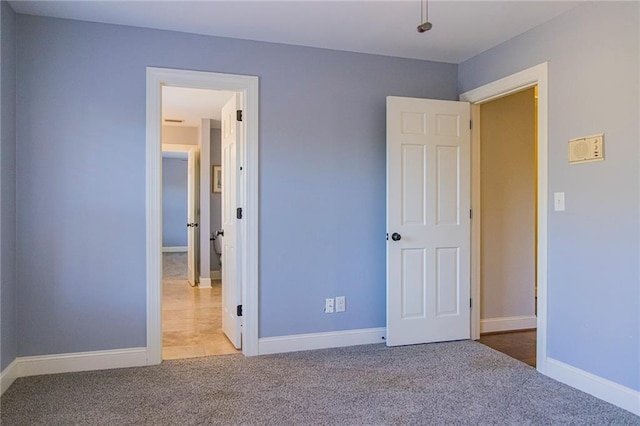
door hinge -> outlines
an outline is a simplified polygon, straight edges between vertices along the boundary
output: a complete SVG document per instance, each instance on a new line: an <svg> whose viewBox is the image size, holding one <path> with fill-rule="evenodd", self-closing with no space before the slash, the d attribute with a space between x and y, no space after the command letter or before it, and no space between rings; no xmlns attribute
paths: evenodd
<svg viewBox="0 0 640 426"><path fill-rule="evenodd" d="M470 129L472 129L472 120L470 120Z"/></svg>
<svg viewBox="0 0 640 426"><path fill-rule="evenodd" d="M472 308L472 298L470 298L470 308Z"/></svg>
<svg viewBox="0 0 640 426"><path fill-rule="evenodd" d="M236 213L236 218L238 219L242 219L243 215L243 213L242 208L238 207L240 208L237 208Z"/></svg>
<svg viewBox="0 0 640 426"><path fill-rule="evenodd" d="M242 317L243 315L243 306L241 305L237 305L237 313L236 311L237 317Z"/></svg>
<svg viewBox="0 0 640 426"><path fill-rule="evenodd" d="M236 113L236 117L238 122L242 122L243 120L243 111L241 110L237 110Z"/></svg>
<svg viewBox="0 0 640 426"><path fill-rule="evenodd" d="M470 219L472 219L473 218L472 209L470 209Z"/></svg>

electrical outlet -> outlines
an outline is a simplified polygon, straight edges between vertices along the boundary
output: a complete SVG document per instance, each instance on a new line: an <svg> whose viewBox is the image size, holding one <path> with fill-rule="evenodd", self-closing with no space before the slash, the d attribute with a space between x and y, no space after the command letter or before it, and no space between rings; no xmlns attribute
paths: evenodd
<svg viewBox="0 0 640 426"><path fill-rule="evenodd" d="M332 298L327 298L325 301L325 310L324 308L325 313L333 313L334 311L334 299Z"/></svg>
<svg viewBox="0 0 640 426"><path fill-rule="evenodd" d="M340 296L335 298L335 312L344 312L346 309L346 301L345 296Z"/></svg>

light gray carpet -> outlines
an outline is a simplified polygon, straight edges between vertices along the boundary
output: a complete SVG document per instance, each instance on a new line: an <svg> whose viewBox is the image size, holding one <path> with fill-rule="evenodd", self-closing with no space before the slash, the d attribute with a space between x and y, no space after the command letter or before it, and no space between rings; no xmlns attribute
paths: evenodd
<svg viewBox="0 0 640 426"><path fill-rule="evenodd" d="M163 278L168 279L187 279L187 252L167 252L163 254Z"/></svg>
<svg viewBox="0 0 640 426"><path fill-rule="evenodd" d="M248 358L234 355L165 362L161 366L33 377L18 379L2 398L2 425L194 425L198 424L303 425L442 425L640 425L639 417L543 376L530 367L476 342L458 342L390 348L381 344Z"/></svg>

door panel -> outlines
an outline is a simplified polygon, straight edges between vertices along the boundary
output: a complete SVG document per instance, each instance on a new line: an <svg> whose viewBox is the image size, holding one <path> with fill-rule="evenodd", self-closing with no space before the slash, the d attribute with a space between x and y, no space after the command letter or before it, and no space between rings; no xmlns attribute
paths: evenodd
<svg viewBox="0 0 640 426"><path fill-rule="evenodd" d="M461 102L389 97L387 103L387 230L390 237L387 244L387 345L392 346L470 338L469 296L470 292L469 270L470 264L470 159L469 104ZM399 234L401 239L394 240L393 233Z"/></svg>
<svg viewBox="0 0 640 426"><path fill-rule="evenodd" d="M403 145L402 148L402 212L403 224L408 225L424 225L426 220L426 163L427 159L425 146L421 145Z"/></svg>
<svg viewBox="0 0 640 426"><path fill-rule="evenodd" d="M199 223L198 210L198 205L199 195L197 179L198 173L198 157L196 149L192 148L188 152L187 200L187 278L190 285L193 286L197 285L199 250L199 231L196 225Z"/></svg>
<svg viewBox="0 0 640 426"><path fill-rule="evenodd" d="M402 318L423 318L426 312L424 288L424 276L426 268L425 262L426 258L424 249L407 249L402 251L402 276L401 280L402 302Z"/></svg>
<svg viewBox="0 0 640 426"><path fill-rule="evenodd" d="M438 248L436 252L436 299L437 303L436 316L455 315L459 315L459 298L460 286L458 270L459 256L459 248Z"/></svg>
<svg viewBox="0 0 640 426"><path fill-rule="evenodd" d="M459 147L437 146L436 149L437 154L436 163L436 185L437 189L436 200L437 205L436 208L437 213L436 222L437 225L459 225L459 203L460 193L459 178L460 174L459 163Z"/></svg>

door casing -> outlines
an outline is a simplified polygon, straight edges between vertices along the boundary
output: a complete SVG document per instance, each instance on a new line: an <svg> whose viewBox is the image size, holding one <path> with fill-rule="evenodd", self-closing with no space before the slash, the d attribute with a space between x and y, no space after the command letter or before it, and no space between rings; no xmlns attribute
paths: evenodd
<svg viewBox="0 0 640 426"><path fill-rule="evenodd" d="M147 82L146 105L147 116L146 133L146 271L147 295L147 365L159 364L162 360L162 335L161 312L162 282L162 223L161 216L162 190L160 169L161 165L161 98L162 86L169 86L216 90L234 91L240 93L242 100L245 131L240 141L245 178L239 192L239 204L243 209L243 218L238 225L242 228L241 252L242 260L238 273L242 288L243 318L242 345L244 356L258 355L258 261L258 226L259 222L258 163L259 146L258 131L259 77L151 67L147 67Z"/></svg>
<svg viewBox="0 0 640 426"><path fill-rule="evenodd" d="M537 242L537 322L536 367L539 372L546 374L547 364L547 283L548 257L548 66L546 62L464 93L460 95L460 100L470 102L473 126L471 137L472 144L471 185L471 202L473 214L471 228L471 292L473 303L471 315L471 337L476 341L480 336L480 192L480 104L538 85L537 132L538 136L537 147Z"/></svg>

